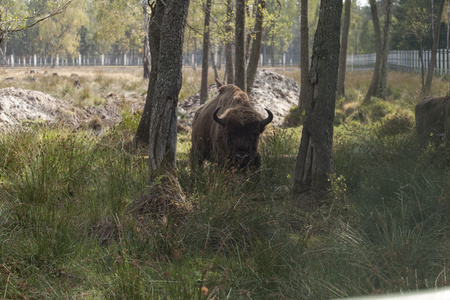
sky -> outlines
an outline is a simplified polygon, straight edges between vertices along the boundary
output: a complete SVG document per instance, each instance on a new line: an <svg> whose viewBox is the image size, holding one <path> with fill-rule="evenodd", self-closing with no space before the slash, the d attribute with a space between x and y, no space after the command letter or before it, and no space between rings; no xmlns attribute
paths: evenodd
<svg viewBox="0 0 450 300"><path fill-rule="evenodd" d="M358 4L361 6L368 6L368 0L357 0Z"/></svg>

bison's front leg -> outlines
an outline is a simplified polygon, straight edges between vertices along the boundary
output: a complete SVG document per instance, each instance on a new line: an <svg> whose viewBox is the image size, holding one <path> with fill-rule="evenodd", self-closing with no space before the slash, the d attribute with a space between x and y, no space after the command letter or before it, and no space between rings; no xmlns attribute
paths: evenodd
<svg viewBox="0 0 450 300"><path fill-rule="evenodd" d="M259 153L255 155L255 156L250 163L250 169L251 171L255 171L259 169L261 164L261 157Z"/></svg>
<svg viewBox="0 0 450 300"><path fill-rule="evenodd" d="M194 148L191 148L190 157L190 162L191 170L194 171L201 169L203 166L204 159L204 155Z"/></svg>

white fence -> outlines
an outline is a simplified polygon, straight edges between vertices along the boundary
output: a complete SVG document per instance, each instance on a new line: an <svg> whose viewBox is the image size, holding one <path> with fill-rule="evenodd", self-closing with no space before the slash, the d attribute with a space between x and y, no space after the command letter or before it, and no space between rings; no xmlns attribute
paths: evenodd
<svg viewBox="0 0 450 300"><path fill-rule="evenodd" d="M54 58L42 57L35 55L19 57L12 55L3 58L3 65L11 67L35 67L84 66L141 66L143 62L143 58L125 54L121 55L115 55L103 54L95 56L80 56L68 59L60 59L58 55ZM388 66L390 70L398 70L410 72L421 72L421 64L418 50L397 50L390 51L388 59ZM370 54L352 55L347 56L347 70L368 70L373 69L376 57L375 53ZM435 68L435 74L450 74L450 50L446 49L438 49L437 58ZM287 67L298 67L298 60L288 59L285 54L278 55L278 59L272 62L261 54L260 67L266 66ZM196 67L198 62L201 62L201 57L193 54L185 54L183 61L185 66L191 66ZM424 50L423 55L424 72L427 72L429 65L431 54L431 50Z"/></svg>
<svg viewBox="0 0 450 300"><path fill-rule="evenodd" d="M398 50L394 51L390 51L388 58L388 66L390 70L399 70L413 72L421 72L421 64L418 50ZM375 62L376 55L373 52L372 54L354 55L349 55L347 58L347 70L373 69ZM435 74L450 74L450 51L447 49L439 49L437 53L435 69ZM425 50L423 53L423 57L424 71L427 72L431 56L431 50Z"/></svg>
<svg viewBox="0 0 450 300"><path fill-rule="evenodd" d="M3 64L10 67L48 67L71 66L119 66L138 65L142 65L143 61L142 57L131 57L126 54L120 55L107 55L104 54L96 56L80 56L68 59L59 57L59 55L53 58L47 57L40 57L36 55L20 56L16 56L12 55L8 56L3 59Z"/></svg>

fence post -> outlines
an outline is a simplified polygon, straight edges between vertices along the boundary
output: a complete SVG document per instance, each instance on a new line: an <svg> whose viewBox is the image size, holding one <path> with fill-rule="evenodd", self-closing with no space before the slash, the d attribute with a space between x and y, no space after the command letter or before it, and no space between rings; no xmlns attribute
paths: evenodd
<svg viewBox="0 0 450 300"><path fill-rule="evenodd" d="M14 68L14 55L11 55L11 68Z"/></svg>

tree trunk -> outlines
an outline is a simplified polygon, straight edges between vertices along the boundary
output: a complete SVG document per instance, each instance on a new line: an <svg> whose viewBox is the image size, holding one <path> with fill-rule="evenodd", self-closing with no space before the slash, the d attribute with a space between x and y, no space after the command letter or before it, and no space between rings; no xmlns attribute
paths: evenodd
<svg viewBox="0 0 450 300"><path fill-rule="evenodd" d="M342 9L342 1L330 0L322 0L320 6L319 19L314 41L311 68L308 77L308 94L306 110L306 117L303 128L301 142L297 159L295 173L293 192L298 195L304 192L326 192L330 184L330 177L334 171L332 156L333 126L340 46L340 24ZM308 200L302 199L302 204L309 205Z"/></svg>
<svg viewBox="0 0 450 300"><path fill-rule="evenodd" d="M424 95L428 95L431 89L432 82L436 60L438 45L439 45L440 25L444 8L445 1L441 0L440 3L438 14L436 20L436 25L434 28L433 46L428 70L425 84L424 88L422 92Z"/></svg>
<svg viewBox="0 0 450 300"><path fill-rule="evenodd" d="M164 3L161 1L155 1L151 9L151 17L149 27L149 43L152 60L150 65L152 65L150 74L149 83L146 99L142 116L135 135L133 143L135 147L144 146L149 145L149 135L151 111L153 102L153 93L155 89L159 65L160 34L164 13Z"/></svg>
<svg viewBox="0 0 450 300"><path fill-rule="evenodd" d="M376 58L374 70L371 83L368 91L362 103L366 103L370 102L371 97L376 95L378 84L380 78L381 72L381 56L382 48L381 31L380 24L377 7L376 0L370 0L369 2L371 10L372 20L374 29L375 43Z"/></svg>
<svg viewBox="0 0 450 300"><path fill-rule="evenodd" d="M425 69L423 57L423 47L421 43L419 51L419 57L421 68L421 83L422 91L424 90L425 82Z"/></svg>
<svg viewBox="0 0 450 300"><path fill-rule="evenodd" d="M209 56L210 34L210 18L211 12L212 0L206 0L205 9L204 29L203 40L203 46L202 69L201 87L200 92L200 105L204 104L208 96L208 71L209 65L208 67Z"/></svg>
<svg viewBox="0 0 450 300"><path fill-rule="evenodd" d="M155 90L148 90L148 94L153 93L153 99L150 122L150 140L149 159L150 181L151 185L159 176L176 176L176 152L177 130L177 111L178 97L182 82L182 54L184 35L184 30L188 12L189 0L165 0L165 6L164 17L161 25L160 38L160 48L165 50L160 52L158 63L158 71Z"/></svg>
<svg viewBox="0 0 450 300"><path fill-rule="evenodd" d="M149 27L148 0L142 0L143 11L144 19L144 40L143 61L143 77L147 80L150 76L150 60L149 39Z"/></svg>
<svg viewBox="0 0 450 300"><path fill-rule="evenodd" d="M231 40L230 41L232 34L233 36L231 23L233 19L233 13L232 0L227 0L227 13L225 30L227 38L229 39L226 44L225 46L226 68L225 72L227 75L227 83L230 84L234 84L234 76L233 53L233 43Z"/></svg>
<svg viewBox="0 0 450 300"><path fill-rule="evenodd" d="M345 0L344 17L344 21L342 33L341 46L339 61L338 79L337 88L337 97L339 98L345 96L345 83L346 65L347 51L348 37L350 24L351 4L351 0Z"/></svg>
<svg viewBox="0 0 450 300"><path fill-rule="evenodd" d="M213 45L210 44L210 48L211 62L214 72L214 78L219 78L217 65L216 64L216 55L217 53L214 48Z"/></svg>
<svg viewBox="0 0 450 300"><path fill-rule="evenodd" d="M377 88L376 97L383 99L386 99L387 95L387 82L388 62L388 58L390 47L391 34L392 20L392 14L393 0L387 0L386 6L385 25L384 24L383 41L381 55L380 75L380 79L379 79Z"/></svg>
<svg viewBox="0 0 450 300"><path fill-rule="evenodd" d="M299 108L302 113L305 110L307 98L308 72L309 74L309 36L308 13L308 0L301 0L301 18L300 23L301 49L300 63L301 73L301 81L299 103Z"/></svg>
<svg viewBox="0 0 450 300"><path fill-rule="evenodd" d="M182 50L186 20L188 12L189 0L156 0L152 12L152 19L157 18L162 21L157 24L159 29L159 49L165 49L160 52L157 62L158 68L154 89L147 89L147 99L152 99L151 105L149 129L150 142L149 149L149 188L147 194L137 199L134 203L132 212L147 216L150 213L157 216L165 215L170 212L172 216L179 214L184 215L190 211L192 207L185 198L179 184L176 171L177 116L176 112L179 92L182 84Z"/></svg>
<svg viewBox="0 0 450 300"><path fill-rule="evenodd" d="M240 90L246 91L246 56L245 31L246 9L246 0L236 0L236 9L235 32L235 85L242 89Z"/></svg>
<svg viewBox="0 0 450 300"><path fill-rule="evenodd" d="M448 52L450 48L450 0L448 0L447 3L448 3L447 6L447 41L446 46Z"/></svg>
<svg viewBox="0 0 450 300"><path fill-rule="evenodd" d="M263 19L266 2L265 0L258 0L258 2L256 14L256 18L254 28L255 37L252 42L252 47L249 61L247 71L247 94L250 95L256 75L257 70L261 53L262 39L263 23Z"/></svg>

